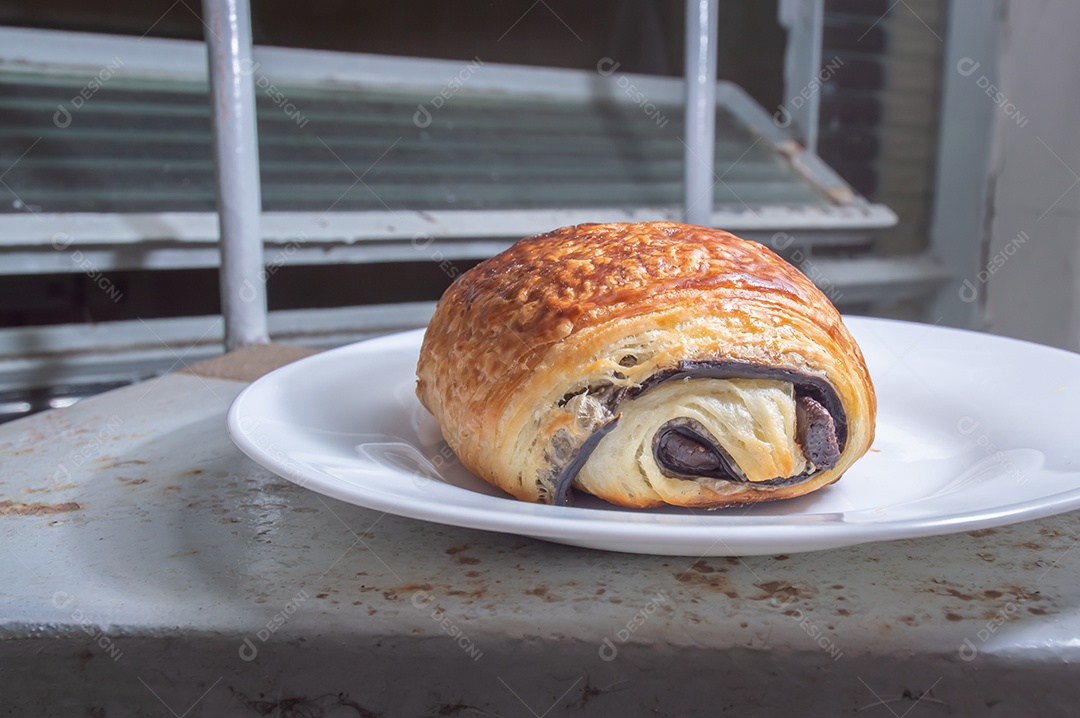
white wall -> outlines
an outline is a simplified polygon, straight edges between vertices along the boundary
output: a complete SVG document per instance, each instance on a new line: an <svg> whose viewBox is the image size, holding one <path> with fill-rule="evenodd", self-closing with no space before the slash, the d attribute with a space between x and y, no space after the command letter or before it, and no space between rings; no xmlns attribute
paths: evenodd
<svg viewBox="0 0 1080 718"><path fill-rule="evenodd" d="M1080 351L1080 41L1080 3L1075 0L1007 0L1000 70L1000 90L1005 99L982 96L989 109L997 113L989 241L981 261L985 285L975 276L974 284L986 290L981 325L992 332ZM978 71L969 79L978 80Z"/></svg>

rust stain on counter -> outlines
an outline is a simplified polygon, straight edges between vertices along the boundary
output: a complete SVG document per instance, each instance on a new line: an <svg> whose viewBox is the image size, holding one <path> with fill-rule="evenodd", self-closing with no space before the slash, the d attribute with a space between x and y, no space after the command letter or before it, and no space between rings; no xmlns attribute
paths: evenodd
<svg viewBox="0 0 1080 718"><path fill-rule="evenodd" d="M101 467L105 470L115 469L123 467L145 465L149 463L149 462L145 460L135 459L119 461L115 461L115 457L102 457L96 461L103 464L106 461L113 460L113 463L107 466Z"/></svg>
<svg viewBox="0 0 1080 718"><path fill-rule="evenodd" d="M26 503L8 500L1 500L0 505L0 516L14 515L25 516L39 516L78 511L83 508L81 504L72 501L53 504L41 503Z"/></svg>
<svg viewBox="0 0 1080 718"><path fill-rule="evenodd" d="M144 478L132 478L124 476L118 476L117 479L123 483L130 485L140 485L148 483L148 479Z"/></svg>
<svg viewBox="0 0 1080 718"><path fill-rule="evenodd" d="M711 566L703 559L697 561L686 571L681 574L673 574L677 581L685 586L707 588L719 591L731 599L739 598L736 588L727 577L727 568Z"/></svg>
<svg viewBox="0 0 1080 718"><path fill-rule="evenodd" d="M50 493L54 491L63 491L78 488L82 485L69 482L59 483L49 486L23 488L22 492L27 494L36 493Z"/></svg>
<svg viewBox="0 0 1080 718"><path fill-rule="evenodd" d="M756 600L770 600L799 599L812 598L817 592L805 586L800 587L786 582L778 581L769 581L771 582L757 583L753 585L761 591L762 595L753 598Z"/></svg>

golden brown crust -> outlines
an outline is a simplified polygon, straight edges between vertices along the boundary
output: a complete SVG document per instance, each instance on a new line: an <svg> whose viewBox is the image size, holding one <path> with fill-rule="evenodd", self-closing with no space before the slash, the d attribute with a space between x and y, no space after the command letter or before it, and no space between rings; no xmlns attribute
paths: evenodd
<svg viewBox="0 0 1080 718"><path fill-rule="evenodd" d="M633 389L654 373L683 361L706 360L741 361L793 370L826 379L836 389L850 421L848 441L838 466L805 483L767 491L757 488L733 494L702 489L679 505L720 506L799 495L832 482L871 445L877 402L861 352L828 299L803 275L762 245L741 240L726 232L683 224L659 222L635 224L584 224L525 239L460 276L442 297L424 339L418 366L418 397L439 421L448 442L468 469L524 500L551 500L552 465L566 464L567 456L556 435L578 447L604 416L587 421L556 404L574 390L607 382ZM617 354L648 340L648 361L621 369ZM625 505L657 505L637 497L605 496Z"/></svg>

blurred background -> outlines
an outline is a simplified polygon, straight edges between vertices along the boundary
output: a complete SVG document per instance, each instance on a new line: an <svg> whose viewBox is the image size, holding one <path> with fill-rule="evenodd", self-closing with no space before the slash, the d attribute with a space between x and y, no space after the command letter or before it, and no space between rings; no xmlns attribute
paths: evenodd
<svg viewBox="0 0 1080 718"><path fill-rule="evenodd" d="M681 2L534 0L494 2L256 2L252 14L265 258L272 339L326 348L382 332L422 326L452 278L523 236L580 221L679 220L683 215L685 5ZM1080 347L1080 140L1075 129L1080 79L1080 5L1066 0L720 0L718 108L712 224L767 244L805 272L841 310L1000 333L1077 351ZM0 0L0 417L9 419L181 366L222 352L214 166L202 9L194 0L77 2L73 0Z"/></svg>

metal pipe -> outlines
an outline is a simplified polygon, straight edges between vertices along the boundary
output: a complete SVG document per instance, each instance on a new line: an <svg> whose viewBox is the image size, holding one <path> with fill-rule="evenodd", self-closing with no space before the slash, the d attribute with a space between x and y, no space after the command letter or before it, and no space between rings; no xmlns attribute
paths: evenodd
<svg viewBox="0 0 1080 718"><path fill-rule="evenodd" d="M261 197L254 91L250 12L248 0L202 0L208 50L221 256L220 279L221 304L225 327L225 348L230 351L244 346L268 342L267 308L263 248L260 231Z"/></svg>
<svg viewBox="0 0 1080 718"><path fill-rule="evenodd" d="M689 224L708 225L711 220L713 204L715 133L718 14L718 0L686 0L685 131L686 137L684 161L684 220Z"/></svg>
<svg viewBox="0 0 1080 718"><path fill-rule="evenodd" d="M787 30L787 45L785 50L784 67L785 102L774 115L774 121L783 128L791 125L797 137L808 151L816 154L818 134L821 92L817 89L821 83L824 0L781 0L779 7L779 20Z"/></svg>

